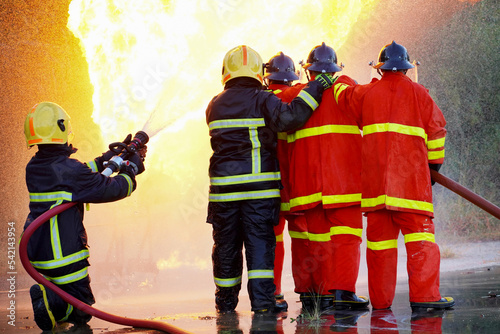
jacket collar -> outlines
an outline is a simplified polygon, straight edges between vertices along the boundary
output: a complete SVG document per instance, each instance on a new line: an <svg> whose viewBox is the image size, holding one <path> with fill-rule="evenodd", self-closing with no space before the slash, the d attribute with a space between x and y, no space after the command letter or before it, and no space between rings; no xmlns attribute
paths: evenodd
<svg viewBox="0 0 500 334"><path fill-rule="evenodd" d="M392 79L390 78L397 78L399 77L404 78L410 81L412 80L407 76L407 75L403 73L398 71L395 72L390 71L384 72L382 78Z"/></svg>
<svg viewBox="0 0 500 334"><path fill-rule="evenodd" d="M71 145L73 144L67 145L69 144L41 144L39 145L38 146L38 151L36 154L36 156L43 158L43 157L58 156L64 155L69 157L69 156L77 151L78 150Z"/></svg>

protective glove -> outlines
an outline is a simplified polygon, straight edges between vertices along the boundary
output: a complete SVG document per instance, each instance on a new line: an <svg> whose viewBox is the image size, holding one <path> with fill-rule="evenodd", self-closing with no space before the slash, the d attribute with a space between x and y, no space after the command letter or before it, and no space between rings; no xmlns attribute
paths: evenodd
<svg viewBox="0 0 500 334"><path fill-rule="evenodd" d="M142 158L142 161L144 161L146 157L147 149L147 145L144 145L138 152L137 150L137 154Z"/></svg>
<svg viewBox="0 0 500 334"><path fill-rule="evenodd" d="M121 164L120 172L123 172L128 173L132 171L135 175L133 176L138 175L145 171L145 166L144 168L143 160L139 155L138 153L134 153L128 160L123 161L122 166Z"/></svg>
<svg viewBox="0 0 500 334"><path fill-rule="evenodd" d="M116 153L110 150L106 151L108 152L103 153L103 154L101 157L103 162L109 161L113 156L117 155ZM127 145L130 144L132 137L131 133L130 135L129 133L126 138L123 141L123 143Z"/></svg>
<svg viewBox="0 0 500 334"><path fill-rule="evenodd" d="M335 81L331 73L322 73L317 75L316 74L315 81L317 81L323 86L325 90L331 87Z"/></svg>
<svg viewBox="0 0 500 334"><path fill-rule="evenodd" d="M438 172L442 165L443 164L430 164L429 162L429 168ZM431 176L431 178L431 185L433 186L435 183L434 179L433 181Z"/></svg>

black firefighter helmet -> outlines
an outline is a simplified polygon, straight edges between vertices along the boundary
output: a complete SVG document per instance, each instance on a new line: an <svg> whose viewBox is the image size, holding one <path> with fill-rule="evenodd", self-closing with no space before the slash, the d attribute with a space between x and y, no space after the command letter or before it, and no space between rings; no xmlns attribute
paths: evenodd
<svg viewBox="0 0 500 334"><path fill-rule="evenodd" d="M336 53L333 48L329 47L323 42L322 44L315 47L310 51L307 61L307 64L304 65L304 69L311 71L319 72L324 73L330 73L343 71L341 67L337 65L337 57Z"/></svg>
<svg viewBox="0 0 500 334"><path fill-rule="evenodd" d="M390 70L394 71L399 70L405 70L409 69L414 68L414 64L410 63L410 59L407 51L405 47L393 41L391 44L388 44L383 47L380 52L378 62L374 67L375 69Z"/></svg>
<svg viewBox="0 0 500 334"><path fill-rule="evenodd" d="M264 77L270 80L289 82L300 79L295 72L295 66L293 60L282 52L272 57L265 67L267 73Z"/></svg>

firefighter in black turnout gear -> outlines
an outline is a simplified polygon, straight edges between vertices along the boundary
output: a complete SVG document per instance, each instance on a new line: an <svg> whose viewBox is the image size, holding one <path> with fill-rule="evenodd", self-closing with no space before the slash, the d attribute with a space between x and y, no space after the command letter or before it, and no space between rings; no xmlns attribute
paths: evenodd
<svg viewBox="0 0 500 334"><path fill-rule="evenodd" d="M103 163L113 157L114 153L109 151L87 164L82 163L69 157L76 151L68 141L71 134L70 118L63 108L53 102L43 102L34 106L27 116L25 123L25 134L28 148L38 144L38 150L26 166L26 182L30 197L29 212L25 225L25 230L32 221L48 210L65 202L78 202L74 206L53 217L34 232L28 243L28 256L32 265L49 280L74 297L89 305L96 303L90 286L87 237L83 222L83 203L98 203L116 201L131 195L136 187L135 176L144 171L143 159L145 155L145 150L130 157L128 165L124 164L116 177L109 177L102 175ZM83 326L90 320L91 316L71 306L51 290L40 284L34 284L30 290L35 321L41 330L52 330L59 322L68 322ZM130 134L125 141L130 142Z"/></svg>
<svg viewBox="0 0 500 334"><path fill-rule="evenodd" d="M263 89L264 66L260 55L248 46L240 45L227 52L223 61L222 78L224 90L212 99L206 110L206 118L210 133L213 152L209 166L210 186L207 223L212 224L214 244L212 254L214 279L216 287L215 300L217 311L221 313L233 312L237 306L242 277L243 264L242 247L245 246L248 275L248 290L252 309L257 315L281 311L274 298L275 286L273 280L274 254L276 241L273 228L279 222L281 184L276 149L278 132L293 130L303 125L320 102L323 91L332 85L332 77L325 74L308 83L296 98L290 103L284 103L273 93Z"/></svg>

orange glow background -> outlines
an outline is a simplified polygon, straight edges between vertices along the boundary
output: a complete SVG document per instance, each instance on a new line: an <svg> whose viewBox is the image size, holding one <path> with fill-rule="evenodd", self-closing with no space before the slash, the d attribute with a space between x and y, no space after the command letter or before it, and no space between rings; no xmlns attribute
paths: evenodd
<svg viewBox="0 0 500 334"><path fill-rule="evenodd" d="M80 0L53 2L39 0L29 3L7 0L0 7L2 18L2 85L5 107L2 111L3 162L0 166L1 186L0 195L4 200L0 220L16 222L19 237L27 214L28 196L24 182L24 167L35 151L26 149L22 129L25 115L35 103L48 99L61 104L72 117L75 146L80 149L74 157L86 162L106 150L109 143L123 140L127 134L143 130L150 135L145 173L137 177L138 188L130 198L114 203L91 205L85 219L91 253L91 278L98 303L109 303L131 293L165 293L170 298L212 298L214 288L211 269L211 226L205 223L208 191L208 161L211 154L204 110L211 98L222 90L221 79L222 58L229 49L240 44L246 44L257 50L265 61L280 51L292 57L298 70L300 60L306 60L310 50L323 41L336 50L339 62L345 64L344 73L365 84L374 76L367 62L376 59L382 46L394 40L406 46L412 59L420 60L419 78L426 78L425 61L412 52L414 46L425 44L426 33L445 24L454 13L478 1L449 0L437 1L428 0L270 1L261 0L187 1ZM284 291L293 291L287 247L284 275ZM366 284L365 268L361 268L359 284ZM285 245L290 242L285 232Z"/></svg>

